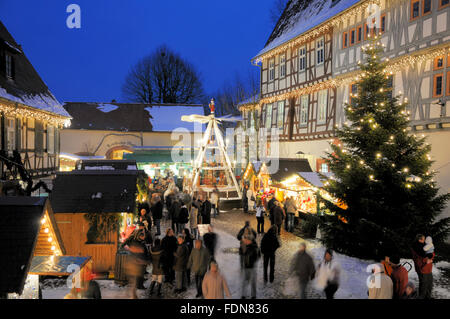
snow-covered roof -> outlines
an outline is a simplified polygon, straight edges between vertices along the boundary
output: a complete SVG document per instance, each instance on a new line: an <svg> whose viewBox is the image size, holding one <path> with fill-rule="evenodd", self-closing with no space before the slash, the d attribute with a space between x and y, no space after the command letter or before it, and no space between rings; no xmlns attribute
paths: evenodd
<svg viewBox="0 0 450 319"><path fill-rule="evenodd" d="M202 105L155 105L144 109L148 111L152 118L151 117L150 121L153 127L153 131L172 131L178 128L184 128L193 133L195 125L198 125L200 130L201 128L199 123L186 122L181 120L182 115L204 115L204 109Z"/></svg>
<svg viewBox="0 0 450 319"><path fill-rule="evenodd" d="M239 103L238 102L238 107L245 105L254 104L255 104L259 103L260 99L259 95L254 95L256 96L253 96L244 100Z"/></svg>
<svg viewBox="0 0 450 319"><path fill-rule="evenodd" d="M82 156L74 154L62 152L60 154L59 152L59 157L61 157L73 160L86 160L101 159L105 159L105 156Z"/></svg>
<svg viewBox="0 0 450 319"><path fill-rule="evenodd" d="M23 104L30 107L43 111L48 112L66 117L70 117L69 113L64 109L60 103L50 91L21 49L4 25L0 22L0 59L4 59L5 51L13 57L13 79L7 79L6 76L0 74L0 97L9 101Z"/></svg>
<svg viewBox="0 0 450 319"><path fill-rule="evenodd" d="M65 102L64 107L69 114L73 117L70 128L71 129L106 130L128 132L145 132L158 131L169 132L180 127L185 128L192 132L194 129L194 123L189 123L181 121L181 116L195 114L204 115L203 105L163 104L118 103L116 102L105 103L93 102Z"/></svg>
<svg viewBox="0 0 450 319"><path fill-rule="evenodd" d="M298 172L299 175L309 183L316 187L320 188L323 187L323 183L322 180L321 175L325 176L326 178L330 178L334 175L331 173L327 173L307 172Z"/></svg>
<svg viewBox="0 0 450 319"><path fill-rule="evenodd" d="M357 3L365 0L290 0L267 42L265 46L257 55L257 57L277 47L318 26L324 22L351 7Z"/></svg>

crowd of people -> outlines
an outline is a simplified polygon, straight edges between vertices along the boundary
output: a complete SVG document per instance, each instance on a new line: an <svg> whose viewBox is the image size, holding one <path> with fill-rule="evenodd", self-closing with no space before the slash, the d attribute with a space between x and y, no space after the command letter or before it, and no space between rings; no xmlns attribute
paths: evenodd
<svg viewBox="0 0 450 319"><path fill-rule="evenodd" d="M295 217L298 211L298 208L296 202L293 197L288 197L282 202L276 199L274 195L270 194L263 200L256 196L255 192L247 185L244 184L242 200L242 205L244 213L251 214L255 214L257 221L257 233L264 233L264 216L267 214L271 223L277 225L278 236L284 223L285 230L289 232L293 232L295 223Z"/></svg>
<svg viewBox="0 0 450 319"><path fill-rule="evenodd" d="M204 192L192 196L169 185L162 197L158 192L151 195L150 205L141 204L138 219L138 227L122 244L130 253L127 271L129 277L131 298L137 298L136 289L144 289L143 284L145 270L147 265L152 265L150 285L148 289L151 296L160 297L163 284L173 286L175 295L184 292L193 283L197 291L196 298L222 298L231 296L226 280L220 271L215 255L217 237L210 220L219 214L218 205L218 193L208 197ZM257 263L262 257L263 269L262 279L265 284L275 282L276 252L281 246L280 232L284 220L288 219L286 230L291 230L296 209L295 203L289 198L282 204L273 196L264 204L260 199L250 198L254 205L257 222L257 230L253 229L247 220L236 236L239 243L239 256L241 272L241 298L257 298ZM420 235L412 246L414 266L419 278L418 290L408 277L407 263L401 264L399 256L391 255L373 267L373 272L369 279L368 299L396 299L431 298L433 282L432 274L433 260L435 255L431 237ZM326 249L322 260L316 266L314 259L306 249L306 244L302 243L292 259L290 267L290 275L296 279L299 298L307 298L308 287L313 280L316 289L323 292L325 298L332 299L339 289L342 270L331 249ZM164 217L167 227L164 238L160 238L161 232L161 221ZM271 226L265 231L264 219L268 214Z"/></svg>
<svg viewBox="0 0 450 319"><path fill-rule="evenodd" d="M121 248L127 250L129 254L127 258L126 267L130 289L130 298L137 298L137 289L145 289L143 285L145 273L148 265L151 265L151 281L148 290L150 296L162 297L162 285L167 284L174 287L174 294L183 293L191 283L191 277L194 277L197 291L197 297L212 298L222 295L230 295L226 281L220 273L218 265L214 257L217 238L210 221L219 214L219 194L217 190L209 196L205 193L196 193L192 197L186 192L181 192L174 182L169 180L165 188L158 188L164 193L153 192L149 203L141 203L138 207L137 227L125 241L121 244ZM161 222L168 226L163 237L161 238ZM206 226L201 230L201 225Z"/></svg>

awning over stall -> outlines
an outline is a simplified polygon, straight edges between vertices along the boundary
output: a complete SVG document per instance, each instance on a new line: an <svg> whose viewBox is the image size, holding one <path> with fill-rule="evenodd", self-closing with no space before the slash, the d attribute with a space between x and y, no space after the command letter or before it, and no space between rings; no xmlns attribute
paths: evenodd
<svg viewBox="0 0 450 319"><path fill-rule="evenodd" d="M75 268L81 270L91 261L91 257L69 256L34 256L28 273L32 275L55 276L68 276L74 273Z"/></svg>

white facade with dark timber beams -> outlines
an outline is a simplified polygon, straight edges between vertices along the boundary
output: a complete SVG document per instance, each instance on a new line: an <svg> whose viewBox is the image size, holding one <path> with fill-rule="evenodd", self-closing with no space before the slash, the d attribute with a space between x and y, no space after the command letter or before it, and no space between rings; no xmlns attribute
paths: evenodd
<svg viewBox="0 0 450 319"><path fill-rule="evenodd" d="M49 90L24 53L22 47L18 44L0 20L0 195L8 193L7 189L13 188L17 181L27 176L36 179L48 177L55 173L58 169L59 163L59 148L60 144L59 133L65 122L70 121L70 116Z"/></svg>
<svg viewBox="0 0 450 319"><path fill-rule="evenodd" d="M384 58L389 59L387 70L391 75L392 93L408 100L411 123L410 128L412 134L425 134L432 147L433 170L438 171L436 179L443 192L450 192L450 152L447 142L450 138L450 0L328 0L322 1L290 0L265 46L251 61L261 68L261 91L259 100L240 104L240 108L247 126L252 122L247 119L256 117L259 127L278 127L280 134L280 158L294 158L300 154L314 158L315 165L314 170L325 172L329 171L322 159L329 147L329 142L335 139L334 129L345 122L344 105L351 102L351 93L356 91L355 83L359 74L358 61L364 60L361 47L369 42L369 37L376 33L385 47ZM380 11L374 11L375 5Z"/></svg>

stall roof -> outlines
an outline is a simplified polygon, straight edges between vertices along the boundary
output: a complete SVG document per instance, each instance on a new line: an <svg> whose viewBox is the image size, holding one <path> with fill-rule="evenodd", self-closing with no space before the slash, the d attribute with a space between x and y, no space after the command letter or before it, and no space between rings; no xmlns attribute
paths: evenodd
<svg viewBox="0 0 450 319"><path fill-rule="evenodd" d="M76 167L82 170L137 170L136 161L134 160L118 160L96 159L91 159L87 160L81 160L77 161Z"/></svg>
<svg viewBox="0 0 450 319"><path fill-rule="evenodd" d="M39 248L42 252L46 252L45 247L40 247L41 220L45 216L49 217L55 232L53 235L58 239L62 252L64 251L53 217L47 198L43 197L0 197L0 293L22 293L27 275L33 257Z"/></svg>
<svg viewBox="0 0 450 319"><path fill-rule="evenodd" d="M324 187L323 186L321 175L326 176L324 177L329 178L333 176L333 174L331 173L327 173L307 172L298 172L299 175L309 183L316 187L320 188Z"/></svg>
<svg viewBox="0 0 450 319"><path fill-rule="evenodd" d="M89 261L92 257L68 256L35 256L32 260L31 266L30 267L29 274L37 275L50 276L67 276L73 274L68 268L70 265L74 265L79 266L81 270Z"/></svg>
<svg viewBox="0 0 450 319"><path fill-rule="evenodd" d="M50 199L55 213L112 213L133 212L135 205L137 187L136 185L139 174L143 174L143 171L135 170L75 170L70 172L58 172L54 180L54 184Z"/></svg>
<svg viewBox="0 0 450 319"><path fill-rule="evenodd" d="M280 182L288 178L294 174L301 172L313 172L307 159L284 159L282 158L277 160L279 164L278 169L275 173L270 174L272 180Z"/></svg>
<svg viewBox="0 0 450 319"><path fill-rule="evenodd" d="M147 149L145 150L138 150L133 153L124 154L124 159L130 160L134 160L138 163L174 163L174 159L172 159L172 150L168 149ZM192 150L188 149L184 149L184 152L192 152Z"/></svg>

